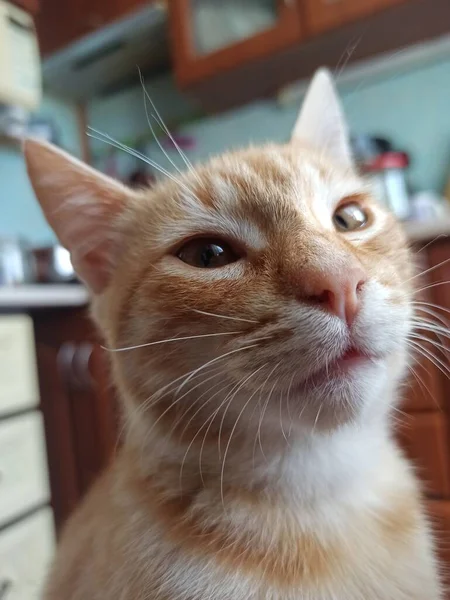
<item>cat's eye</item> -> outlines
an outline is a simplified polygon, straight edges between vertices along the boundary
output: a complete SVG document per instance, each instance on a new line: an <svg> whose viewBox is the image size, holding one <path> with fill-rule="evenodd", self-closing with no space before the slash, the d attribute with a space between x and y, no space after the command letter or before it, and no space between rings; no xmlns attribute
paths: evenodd
<svg viewBox="0 0 450 600"><path fill-rule="evenodd" d="M333 216L333 223L338 231L349 232L362 228L368 223L368 214L357 202L349 202L338 207Z"/></svg>
<svg viewBox="0 0 450 600"><path fill-rule="evenodd" d="M206 269L219 268L235 262L240 258L226 241L215 239L197 238L191 240L186 243L177 251L176 255L180 260L189 265L194 267Z"/></svg>

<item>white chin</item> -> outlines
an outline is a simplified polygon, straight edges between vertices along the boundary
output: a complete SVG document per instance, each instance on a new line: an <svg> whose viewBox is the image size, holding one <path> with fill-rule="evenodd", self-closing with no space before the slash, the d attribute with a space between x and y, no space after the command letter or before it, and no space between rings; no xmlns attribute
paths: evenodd
<svg viewBox="0 0 450 600"><path fill-rule="evenodd" d="M344 371L333 374L328 378L305 387L302 391L299 400L305 407L301 420L304 424L313 422L315 427L326 428L337 426L351 420L359 421L362 416L368 412L372 413L376 411L380 416L388 411L390 404L389 394L384 393L390 388L389 370L386 360L377 360L354 366Z"/></svg>

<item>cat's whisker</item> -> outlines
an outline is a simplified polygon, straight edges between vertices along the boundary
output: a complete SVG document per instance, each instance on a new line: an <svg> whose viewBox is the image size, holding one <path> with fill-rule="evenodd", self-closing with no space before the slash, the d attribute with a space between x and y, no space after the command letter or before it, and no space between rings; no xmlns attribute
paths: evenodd
<svg viewBox="0 0 450 600"><path fill-rule="evenodd" d="M219 460L221 457L221 443L222 431L227 411L232 402L237 394L248 381L264 367L261 367L256 370L246 377L244 376L240 381L237 386L235 390L232 390L229 394L231 397L231 402L227 405L226 409L223 413L221 421L219 428L218 441L218 452Z"/></svg>
<svg viewBox="0 0 450 600"><path fill-rule="evenodd" d="M420 333L429 332L435 334L439 338L449 338L450 334L450 331L447 325L444 325L439 322L426 318L421 317L419 318L413 318L410 322L413 327L413 332L422 332ZM442 343L444 341L441 339Z"/></svg>
<svg viewBox="0 0 450 600"><path fill-rule="evenodd" d="M437 304L426 301L413 300L412 302L411 300L412 305L422 305L431 307L450 314L450 309L444 307Z"/></svg>
<svg viewBox="0 0 450 600"><path fill-rule="evenodd" d="M109 348L102 346L102 349L114 353L128 351L160 344L163 344L171 342L183 341L187 340L204 338L221 336L234 335L242 333L238 331L233 331L231 332L222 332L189 336L185 336L172 338L150 342L142 344L120 348Z"/></svg>
<svg viewBox="0 0 450 600"><path fill-rule="evenodd" d="M291 392L294 378L296 374L294 372L291 377L287 393L287 410L289 421L288 439L289 438L290 438L292 432L293 424L293 420L290 408Z"/></svg>
<svg viewBox="0 0 450 600"><path fill-rule="evenodd" d="M145 81L139 68L138 68L141 84L146 98L149 102L154 112L150 114L154 119L161 129L171 141L178 152L181 158L189 170L195 177L200 185L204 188L204 185L189 159L187 157L185 153L183 152L168 128L156 107L145 86ZM174 163L169 158L170 162L176 167L177 171L181 173ZM147 113L147 107L145 102L146 115ZM154 137L157 138L153 132ZM164 155L165 153L163 149Z"/></svg>
<svg viewBox="0 0 450 600"><path fill-rule="evenodd" d="M427 248L432 245L438 240L442 238L446 238L447 236L447 234L442 233L438 235L433 239L423 246L418 250L415 253L416 255L421 253L422 252Z"/></svg>
<svg viewBox="0 0 450 600"><path fill-rule="evenodd" d="M189 375L193 374L193 371L188 371L190 372L186 373L172 381L171 383L159 389L154 393L147 398L138 408L141 413L142 414L149 410L152 406L159 402L164 398L175 391L174 385L175 387L181 379L182 383ZM203 376L205 374L202 372L192 378L192 382L198 378ZM216 366L215 368L221 368ZM214 368L211 370L214 371Z"/></svg>
<svg viewBox="0 0 450 600"><path fill-rule="evenodd" d="M258 321L254 320L252 320L240 317L236 317L227 315L223 315L209 312L197 309L189 309L193 312L204 315L209 316L215 317L223 319L227 319L237 321L251 323L258 323Z"/></svg>
<svg viewBox="0 0 450 600"><path fill-rule="evenodd" d="M220 410L227 400L227 396L219 405L213 413L206 419L202 425L197 431L193 437L187 448L182 461L181 465L179 478L180 490L182 489L182 475L185 462L190 451L196 439L203 429L205 427L208 425L208 427L205 433L206 437L214 420Z"/></svg>
<svg viewBox="0 0 450 600"><path fill-rule="evenodd" d="M441 371L446 378L450 378L450 371L449 367L439 359L430 351L424 348L420 343L410 339L406 341L410 346L418 352L425 358L429 360L432 364Z"/></svg>
<svg viewBox="0 0 450 600"><path fill-rule="evenodd" d="M171 429L168 435L171 436L181 422L199 403L202 398L211 392L216 388L223 385L224 381L220 379L220 381L211 386L203 392L198 396L191 402L189 404L185 411L175 420ZM197 413L196 412L190 420L185 425L179 437L180 443L183 438L184 433L193 419ZM226 372L222 370L218 375L226 375ZM225 387L233 384L230 383L223 387ZM206 404L202 404L201 409Z"/></svg>
<svg viewBox="0 0 450 600"><path fill-rule="evenodd" d="M192 190L184 183L178 179L171 173L154 161L140 152L123 144L114 138L89 126L89 130L94 132L97 135L87 132L88 137L95 139L125 152L141 160L161 173L173 181L178 185L184 189L187 193L191 194Z"/></svg>
<svg viewBox="0 0 450 600"><path fill-rule="evenodd" d="M221 469L220 480L220 485L222 505L225 509L223 487L226 461L227 457L231 444L232 439L237 427L241 417L249 404L258 391L259 388L256 388L252 393L244 404L242 408L236 418L230 433L224 453ZM245 382L255 375L263 369L269 364L267 362L255 371L247 378Z"/></svg>
<svg viewBox="0 0 450 600"><path fill-rule="evenodd" d="M429 317L429 321L433 322L431 318L433 318L436 325L442 326L448 329L450 325L445 316L441 313L437 312L437 310L426 304L422 303L421 305L417 305L413 304L414 309L416 312L415 316L419 318L423 318L423 313ZM419 312L419 314L416 313Z"/></svg>
<svg viewBox="0 0 450 600"><path fill-rule="evenodd" d="M181 384L177 391L177 395L181 390L183 386L198 372L206 368L210 365L231 355L245 350L254 348L258 346L258 344L250 344L252 345L245 346L240 348L234 349L219 356L214 358L195 370L187 379L186 381Z"/></svg>
<svg viewBox="0 0 450 600"><path fill-rule="evenodd" d="M415 309L416 311L420 311L426 314L430 318L425 318L422 316L418 316L418 320L423 322L425 326L428 327L427 332L437 327L442 327L449 332L449 326L446 320L441 315L431 308L424 306L416 306ZM434 331L435 334L442 343L444 343L444 335L437 331ZM420 329L425 330L424 326L416 325L416 328L420 330ZM434 321L431 319L435 319Z"/></svg>
<svg viewBox="0 0 450 600"><path fill-rule="evenodd" d="M444 337L449 337L450 335L449 329L446 327L444 327L437 323L429 320L413 318L411 319L411 323L416 329L420 329L433 332Z"/></svg>
<svg viewBox="0 0 450 600"><path fill-rule="evenodd" d="M422 390L424 393L424 389L428 394L429 398L435 403L438 408L438 409L442 411L442 407L439 406L439 404L429 388L425 383L423 380L423 378L419 375L417 371L413 366L408 364L407 367L417 382L419 386Z"/></svg>
<svg viewBox="0 0 450 600"><path fill-rule="evenodd" d="M340 77L341 77L350 59L360 43L363 36L360 36L356 39L350 40L347 45L344 51L341 55L335 68L333 72L333 76L337 84Z"/></svg>
<svg viewBox="0 0 450 600"><path fill-rule="evenodd" d="M320 416L321 411L323 407L323 403L321 403L317 412L314 422L312 430L312 433L314 433Z"/></svg>
<svg viewBox="0 0 450 600"><path fill-rule="evenodd" d="M449 351L449 347L439 343L425 336L421 335L417 333L411 333L408 337L408 339L416 339L424 341L429 345L436 348L437 350L441 350L442 354L446 357Z"/></svg>
<svg viewBox="0 0 450 600"><path fill-rule="evenodd" d="M151 132L157 144L161 151L169 162L179 174L183 177L184 175L173 160L171 158L159 140L153 127L151 121L147 106L147 99L149 99L153 107L153 103L145 87L144 79L141 72L139 68L138 68L141 86L143 91L144 106L147 122Z"/></svg>
<svg viewBox="0 0 450 600"><path fill-rule="evenodd" d="M148 433L148 437L157 425L164 417L171 410L185 397L199 387L203 385L212 379L222 374L222 372L219 372L201 381L187 391L181 396L175 396L174 400L170 404L159 416L153 424Z"/></svg>
<svg viewBox="0 0 450 600"><path fill-rule="evenodd" d="M280 391L279 406L279 411L280 429L283 437L287 445L288 447L289 445L288 439L284 429L283 422L283 411L282 413L284 396L283 391Z"/></svg>
<svg viewBox="0 0 450 600"><path fill-rule="evenodd" d="M115 450L117 450L117 446L120 440L123 433L128 426L133 417L142 413L147 410L146 405L150 402L155 398L159 399L163 397L168 393L170 393L171 386L177 383L184 378L194 371L190 371L183 374L167 384L160 388L143 402L136 407L132 408L127 416L124 420L124 422L118 436L118 441L117 441ZM165 394L162 393L167 390Z"/></svg>
<svg viewBox="0 0 450 600"><path fill-rule="evenodd" d="M267 463L268 460L265 454L262 446L261 433L262 425L269 402L277 383L278 383L279 377L274 383L271 389L263 406L260 416L257 432L257 438L262 455ZM263 390L269 379L278 368L282 364L280 360L275 366L269 374L262 387L260 395L260 400L262 395Z"/></svg>
<svg viewBox="0 0 450 600"><path fill-rule="evenodd" d="M444 285L448 285L450 282L450 281L446 280L448 281L442 281L433 283L417 289L416 288L415 293L419 293L430 289Z"/></svg>
<svg viewBox="0 0 450 600"><path fill-rule="evenodd" d="M208 397L206 401L201 404L201 405L194 413L187 422L184 427L180 435L180 440L182 440L190 424L195 418L211 401L228 387L236 385L234 381L228 383L223 386L216 392L212 396ZM224 382L219 382L222 383Z"/></svg>
<svg viewBox="0 0 450 600"><path fill-rule="evenodd" d="M416 274L408 279L403 281L402 284L408 283L409 282L415 279L431 272L441 267L449 262L450 262L450 258L447 258L439 263L421 272Z"/></svg>

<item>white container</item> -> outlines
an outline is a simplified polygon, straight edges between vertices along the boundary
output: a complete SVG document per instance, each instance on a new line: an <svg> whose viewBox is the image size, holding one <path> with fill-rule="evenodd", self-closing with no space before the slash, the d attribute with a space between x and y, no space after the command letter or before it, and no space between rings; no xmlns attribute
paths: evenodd
<svg viewBox="0 0 450 600"><path fill-rule="evenodd" d="M20 106L30 110L35 110L39 105L42 94L42 83L39 51L36 33L32 16L23 10L4 0L0 0L0 103Z"/></svg>

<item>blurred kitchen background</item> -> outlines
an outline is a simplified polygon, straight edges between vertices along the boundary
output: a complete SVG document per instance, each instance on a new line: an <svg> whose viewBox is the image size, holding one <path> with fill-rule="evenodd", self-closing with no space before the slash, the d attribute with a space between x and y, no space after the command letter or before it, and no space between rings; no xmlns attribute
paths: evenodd
<svg viewBox="0 0 450 600"><path fill-rule="evenodd" d="M360 169L371 180L376 194L402 219L421 266L431 269L423 280L425 309L447 330L446 310L450 310L450 231L450 2L446 0L111 0L0 0L0 600L29 600L37 598L60 527L116 450L118 433L116 404L101 343L88 320L88 293L76 279L67 254L45 222L26 176L19 140L26 135L48 140L128 185L152 185L161 176L157 164L169 171L184 165L176 146L194 163L231 148L268 141L287 142L310 76L318 66L327 65L334 73L351 129L353 148ZM442 558L450 567L450 453L447 413L450 396L446 348L441 356L417 364L417 376L405 388L404 422L396 433L424 481L431 517L440 535ZM148 163L137 158L136 152L148 156ZM137 68L145 82L146 98ZM131 153L116 147L129 146Z"/></svg>

